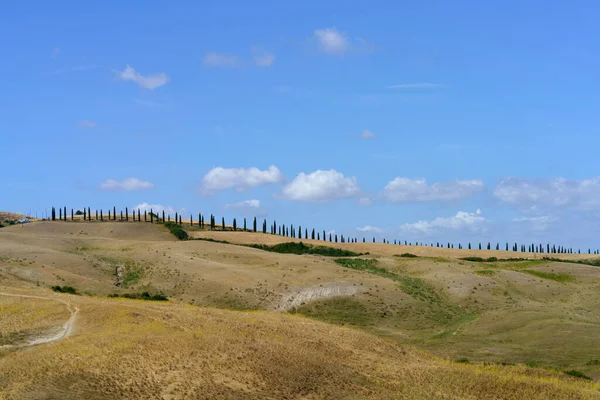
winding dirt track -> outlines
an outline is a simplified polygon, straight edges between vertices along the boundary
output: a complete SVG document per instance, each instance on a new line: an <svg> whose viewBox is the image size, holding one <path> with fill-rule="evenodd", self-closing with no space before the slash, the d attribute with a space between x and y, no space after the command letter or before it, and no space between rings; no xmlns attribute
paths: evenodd
<svg viewBox="0 0 600 400"><path fill-rule="evenodd" d="M76 321L79 310L78 306L57 298L40 296L28 295L23 295L0 292L1 296L19 297L26 298L30 298L56 301L65 304L72 315L63 325L61 331L51 336L44 336L33 339L24 344L18 345L10 345L0 346L0 348L11 348L32 346L57 341L69 336L73 333L75 321Z"/></svg>

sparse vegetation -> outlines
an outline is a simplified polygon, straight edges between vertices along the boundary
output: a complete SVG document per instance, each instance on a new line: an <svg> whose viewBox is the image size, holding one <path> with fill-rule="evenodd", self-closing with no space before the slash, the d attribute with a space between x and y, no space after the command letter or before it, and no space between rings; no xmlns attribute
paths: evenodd
<svg viewBox="0 0 600 400"><path fill-rule="evenodd" d="M59 293L76 294L74 295L78 294L75 288L74 288L70 286L60 286L56 285L58 286L52 286L52 290Z"/></svg>
<svg viewBox="0 0 600 400"><path fill-rule="evenodd" d="M410 258L417 258L418 256L414 254L408 253L403 253L399 255L395 255L399 257Z"/></svg>
<svg viewBox="0 0 600 400"><path fill-rule="evenodd" d="M479 270L475 271L475 273L483 276L491 276L495 274L495 271L491 270L487 270L483 269L485 270Z"/></svg>
<svg viewBox="0 0 600 400"><path fill-rule="evenodd" d="M167 297L161 294L150 295L149 292L142 292L141 294L139 293L114 294L112 294L107 297L116 298L120 298L135 299L153 301L168 301Z"/></svg>
<svg viewBox="0 0 600 400"><path fill-rule="evenodd" d="M592 378L577 370L564 370L566 371L562 371L567 375L572 376L580 378L587 380L592 380Z"/></svg>
<svg viewBox="0 0 600 400"><path fill-rule="evenodd" d="M574 276L567 274L560 274L550 273L533 270L524 269L519 271L541 278L553 280L559 282L570 282L574 281Z"/></svg>
<svg viewBox="0 0 600 400"><path fill-rule="evenodd" d="M335 257L348 257L359 256L363 254L341 249L325 246L315 246L310 244L306 244L302 242L287 242L274 245L252 244L247 246L253 248L280 253L301 255L304 254L311 254Z"/></svg>
<svg viewBox="0 0 600 400"><path fill-rule="evenodd" d="M177 223L169 221L168 221L164 223L164 226L168 228L171 233L180 240L186 240L188 239L188 235L186 231L182 228L182 226Z"/></svg>

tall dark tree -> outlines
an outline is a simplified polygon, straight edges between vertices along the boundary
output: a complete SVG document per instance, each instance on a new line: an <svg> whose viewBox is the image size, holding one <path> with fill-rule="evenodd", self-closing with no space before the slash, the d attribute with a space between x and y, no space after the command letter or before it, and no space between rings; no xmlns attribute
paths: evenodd
<svg viewBox="0 0 600 400"><path fill-rule="evenodd" d="M490 250L491 249L491 245L489 241L487 247L487 250Z"/></svg>
<svg viewBox="0 0 600 400"><path fill-rule="evenodd" d="M66 206L64 206L64 210L63 214L64 222L68 221L67 220L67 210Z"/></svg>
<svg viewBox="0 0 600 400"><path fill-rule="evenodd" d="M339 242L338 241L338 236L339 235L335 234L335 243Z"/></svg>
<svg viewBox="0 0 600 400"><path fill-rule="evenodd" d="M103 221L103 211L101 208L100 213L100 221Z"/></svg>
<svg viewBox="0 0 600 400"><path fill-rule="evenodd" d="M364 236L363 239L363 243L367 242L366 241Z"/></svg>
<svg viewBox="0 0 600 400"><path fill-rule="evenodd" d="M482 249L481 242L479 244L479 250L481 250Z"/></svg>
<svg viewBox="0 0 600 400"><path fill-rule="evenodd" d="M373 243L375 243L375 237L373 237Z"/></svg>
<svg viewBox="0 0 600 400"><path fill-rule="evenodd" d="M98 210L95 210L95 219L97 222L98 218Z"/></svg>
<svg viewBox="0 0 600 400"><path fill-rule="evenodd" d="M113 210L113 220L116 220L116 208L114 205Z"/></svg>
<svg viewBox="0 0 600 400"><path fill-rule="evenodd" d="M124 220L123 219L123 212L121 209L120 214L120 221Z"/></svg>
<svg viewBox="0 0 600 400"><path fill-rule="evenodd" d="M222 217L222 230L225 230L225 224L224 217Z"/></svg>
<svg viewBox="0 0 600 400"><path fill-rule="evenodd" d="M62 208L59 208L59 220L63 221L62 220ZM53 215L55 212L53 207L53 209Z"/></svg>
<svg viewBox="0 0 600 400"><path fill-rule="evenodd" d="M236 231L237 231L237 225L236 218L234 218L233 221L233 230Z"/></svg>
<svg viewBox="0 0 600 400"><path fill-rule="evenodd" d="M84 206L83 211L83 220L86 221L86 209Z"/></svg>
<svg viewBox="0 0 600 400"><path fill-rule="evenodd" d="M267 225L266 218L263 223L263 233L265 233L266 235Z"/></svg>
<svg viewBox="0 0 600 400"><path fill-rule="evenodd" d="M311 235L311 239L314 240L315 238L315 230L313 227Z"/></svg>
<svg viewBox="0 0 600 400"><path fill-rule="evenodd" d="M305 238L308 239L308 232L306 227L305 230Z"/></svg>
<svg viewBox="0 0 600 400"><path fill-rule="evenodd" d="M254 217L253 222L253 232L256 232L257 230L257 221L256 217Z"/></svg>
<svg viewBox="0 0 600 400"><path fill-rule="evenodd" d="M141 222L141 211L138 207L138 222Z"/></svg>
<svg viewBox="0 0 600 400"><path fill-rule="evenodd" d="M317 232L317 240L321 240L320 237L320 232Z"/></svg>
<svg viewBox="0 0 600 400"><path fill-rule="evenodd" d="M74 211L75 210L71 209L71 220L74 221Z"/></svg>
<svg viewBox="0 0 600 400"><path fill-rule="evenodd" d="M246 219L247 218L244 218L244 222L243 229L245 231L247 230Z"/></svg>
<svg viewBox="0 0 600 400"><path fill-rule="evenodd" d="M496 250L499 250L499 243L497 243Z"/></svg>
<svg viewBox="0 0 600 400"><path fill-rule="evenodd" d="M277 232L277 224L275 219L273 222L273 234L276 234ZM279 235L281 235L281 227L279 227Z"/></svg>
<svg viewBox="0 0 600 400"><path fill-rule="evenodd" d="M301 225L299 225L298 228L298 238L301 239L302 239L302 232ZM306 237L305 239L307 239Z"/></svg>
<svg viewBox="0 0 600 400"><path fill-rule="evenodd" d="M163 209L162 214L162 221L164 224L165 220L165 212Z"/></svg>
<svg viewBox="0 0 600 400"><path fill-rule="evenodd" d="M128 209L126 206L126 220L128 223Z"/></svg>

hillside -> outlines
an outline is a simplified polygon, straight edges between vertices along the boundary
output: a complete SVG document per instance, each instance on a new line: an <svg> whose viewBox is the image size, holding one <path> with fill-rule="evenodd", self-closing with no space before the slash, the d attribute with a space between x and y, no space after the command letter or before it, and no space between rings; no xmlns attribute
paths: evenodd
<svg viewBox="0 0 600 400"><path fill-rule="evenodd" d="M177 241L163 226L139 223L39 222L0 229L0 292L44 297L31 299L0 296L0 345L20 342L55 328L70 317L68 305L79 307L74 334L66 339L34 347L25 352L8 349L0 350L0 393L16 394L25 386L24 399L41 392L60 398L105 397L151 398L156 392L175 399L206 392L208 397L253 398L364 398L452 398L443 396L486 398L485 388L495 388L505 398L599 398L598 386L547 368L529 368L524 365L579 371L600 379L600 313L595 306L600 300L600 267L540 260L483 263L458 260L456 250L366 243L329 245L369 254L345 258L310 255L281 254L243 246L200 240ZM248 244L274 244L290 238L242 232L195 232L189 235ZM110 294L140 293L165 294L171 301L165 303L105 298ZM54 294L48 288L55 285L72 286L83 296ZM505 258L494 251L471 251L478 256ZM68 303L52 308L52 299L60 299ZM420 256L413 258L394 256L406 252ZM497 363L516 363L512 368Z"/></svg>

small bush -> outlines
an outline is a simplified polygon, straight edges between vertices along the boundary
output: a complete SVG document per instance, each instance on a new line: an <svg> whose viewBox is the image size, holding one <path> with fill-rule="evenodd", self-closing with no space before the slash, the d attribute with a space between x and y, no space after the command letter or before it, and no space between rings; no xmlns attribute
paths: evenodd
<svg viewBox="0 0 600 400"><path fill-rule="evenodd" d="M470 363L468 359L464 358L460 358L462 359L457 359L455 362L457 363L468 364Z"/></svg>
<svg viewBox="0 0 600 400"><path fill-rule="evenodd" d="M107 297L116 298L120 298L135 299L153 301L168 301L168 298L166 296L159 294L151 295L147 292L144 292L140 294L138 293L128 293L120 295L118 294L112 294Z"/></svg>
<svg viewBox="0 0 600 400"><path fill-rule="evenodd" d="M247 246L250 247L273 252L288 254L295 254L299 255L306 254L312 254L335 257L345 257L360 256L361 254L346 250L325 246L316 246L304 244L303 242L287 242L270 246L269 245L252 244Z"/></svg>
<svg viewBox="0 0 600 400"><path fill-rule="evenodd" d="M188 239L188 235L186 231L178 224L174 222L169 221L164 223L164 226L168 228L171 233L180 240L186 240Z"/></svg>
<svg viewBox="0 0 600 400"><path fill-rule="evenodd" d="M494 275L495 271L489 270L478 270L474 273L484 276L489 276Z"/></svg>
<svg viewBox="0 0 600 400"><path fill-rule="evenodd" d="M580 378L587 380L592 380L592 378L579 371L575 370L564 370L566 371L562 371L567 375L568 375Z"/></svg>
<svg viewBox="0 0 600 400"><path fill-rule="evenodd" d="M56 292L63 293L74 294L78 294L75 288L74 288L70 286L52 286L52 290Z"/></svg>
<svg viewBox="0 0 600 400"><path fill-rule="evenodd" d="M412 258L416 258L419 256L409 253L402 253L404 254L400 254L399 257Z"/></svg>
<svg viewBox="0 0 600 400"><path fill-rule="evenodd" d="M192 238L189 240L198 240L212 242L226 244L230 244L230 242L222 240L218 240L211 238Z"/></svg>
<svg viewBox="0 0 600 400"><path fill-rule="evenodd" d="M464 257L460 259L462 260L476 262L484 262L485 260L483 258L479 257Z"/></svg>

